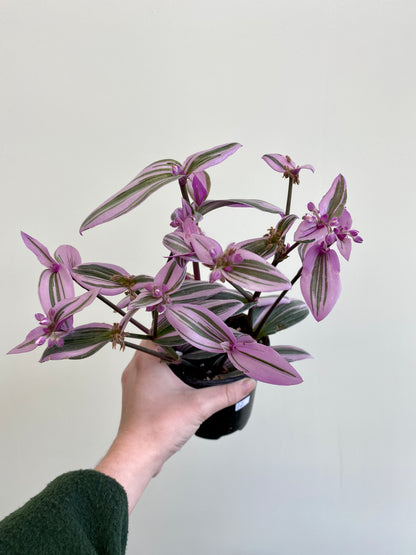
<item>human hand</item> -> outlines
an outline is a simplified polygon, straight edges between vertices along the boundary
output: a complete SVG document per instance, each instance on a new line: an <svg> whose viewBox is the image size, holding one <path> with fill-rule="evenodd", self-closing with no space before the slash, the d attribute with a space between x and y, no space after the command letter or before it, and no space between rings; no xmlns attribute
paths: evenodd
<svg viewBox="0 0 416 555"><path fill-rule="evenodd" d="M195 389L188 386L175 376L168 366L155 357L142 352L137 352L124 371L122 377L122 412L118 434L105 458L97 465L96 469L113 477L123 485L127 492L130 513L151 478L158 473L166 460L179 449L195 432L204 421L214 413L241 400L255 387L254 380L246 379L229 384L201 389ZM142 347L155 348L150 342L143 342Z"/></svg>

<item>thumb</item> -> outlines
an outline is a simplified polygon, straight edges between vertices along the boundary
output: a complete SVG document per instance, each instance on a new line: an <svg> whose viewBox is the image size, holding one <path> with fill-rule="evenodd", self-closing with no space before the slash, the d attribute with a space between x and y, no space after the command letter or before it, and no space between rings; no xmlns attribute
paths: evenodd
<svg viewBox="0 0 416 555"><path fill-rule="evenodd" d="M222 409L235 404L241 400L251 392L255 388L256 383L253 379L246 378L235 382L223 385L207 387L203 389L198 390L199 401L203 418L206 419L216 412Z"/></svg>

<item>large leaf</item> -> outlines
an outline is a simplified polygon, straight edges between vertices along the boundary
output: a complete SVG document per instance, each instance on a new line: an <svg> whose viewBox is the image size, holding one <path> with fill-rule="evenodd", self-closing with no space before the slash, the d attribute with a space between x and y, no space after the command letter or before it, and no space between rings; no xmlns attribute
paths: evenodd
<svg viewBox="0 0 416 555"><path fill-rule="evenodd" d="M122 189L102 204L87 217L82 224L80 230L81 233L86 230L108 221L112 220L128 212L140 204L153 193L168 183L177 179L177 175L173 175L172 166L180 165L177 161L170 159L164 159L150 165L145 168L129 183Z"/></svg>
<svg viewBox="0 0 416 555"><path fill-rule="evenodd" d="M120 281L126 280L128 277L127 271L118 266L109 264L99 263L91 263L87 264L81 264L73 268L72 272L77 282L87 289L97 288L100 289L100 293L106 295L116 295L122 293L127 289L127 285L120 285Z"/></svg>
<svg viewBox="0 0 416 555"><path fill-rule="evenodd" d="M322 199L319 204L320 215L327 214L329 222L332 218L341 216L345 206L347 198L347 191L345 179L343 175L339 174L334 180L329 190Z"/></svg>
<svg viewBox="0 0 416 555"><path fill-rule="evenodd" d="M255 199L231 199L227 200L212 200L203 202L198 208L198 212L203 215L204 215L213 210L223 207L250 207L258 209L265 212L276 214L284 214L284 210L270 203L261 200Z"/></svg>
<svg viewBox="0 0 416 555"><path fill-rule="evenodd" d="M40 362L44 362L48 360L75 359L80 359L88 357L92 355L102 348L106 344L112 340L112 326L106 324L94 323L75 328L64 337L64 344L62 347L54 346L46 349L43 354Z"/></svg>
<svg viewBox="0 0 416 555"><path fill-rule="evenodd" d="M186 159L183 165L183 173L186 175L196 172L200 172L211 166L218 164L227 158L239 149L242 145L238 143L229 143L217 146L210 149L193 154Z"/></svg>
<svg viewBox="0 0 416 555"><path fill-rule="evenodd" d="M319 245L312 245L306 253L303 263L303 268L300 283L302 294L315 319L319 322L326 317L332 309L336 302L340 294L341 288L341 284L339 276L340 269L340 265L338 257L336 253L330 249L326 250Z"/></svg>
<svg viewBox="0 0 416 555"><path fill-rule="evenodd" d="M250 339L246 341L244 337L240 337L235 348L229 351L228 356L234 367L243 372L253 379L272 384L279 385L294 385L302 382L302 379L295 369L278 353L270 347L258 343Z"/></svg>
<svg viewBox="0 0 416 555"><path fill-rule="evenodd" d="M258 332L258 337L268 336L297 324L305 318L310 313L305 303L299 300L291 300L288 302L279 304L275 307L266 321ZM263 307L254 309L253 314L253 324L255 328L270 309L269 305Z"/></svg>
<svg viewBox="0 0 416 555"><path fill-rule="evenodd" d="M195 303L199 304L204 301L226 290L221 284L202 281L196 281L190 280L182 283L181 288L171 294L171 301L177 303Z"/></svg>
<svg viewBox="0 0 416 555"><path fill-rule="evenodd" d="M225 352L221 344L226 343L234 342L235 340L231 330L221 319L210 311L202 307L195 305L189 305L185 306L179 305L169 305L165 313L168 321L182 337L186 342L196 347L211 352L218 353Z"/></svg>

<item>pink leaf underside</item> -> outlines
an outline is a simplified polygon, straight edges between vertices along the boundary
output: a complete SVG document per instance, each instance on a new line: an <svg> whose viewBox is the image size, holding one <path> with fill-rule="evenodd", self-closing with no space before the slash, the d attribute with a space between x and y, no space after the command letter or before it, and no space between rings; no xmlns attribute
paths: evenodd
<svg viewBox="0 0 416 555"><path fill-rule="evenodd" d="M344 209L347 198L347 191L345 179L340 173L334 180L330 188L321 200L319 204L319 210L321 215L326 214L328 215L328 219L330 220L334 217L340 217Z"/></svg>
<svg viewBox="0 0 416 555"><path fill-rule="evenodd" d="M117 283L116 278L127 278L129 275L125 269L117 265L102 263L83 263L73 268L73 275L75 280L82 286L89 290L94 289L99 289L101 294L108 296L120 294L126 290L126 286L121 285Z"/></svg>
<svg viewBox="0 0 416 555"><path fill-rule="evenodd" d="M233 264L230 271L222 271L223 277L231 282L249 290L265 292L288 290L292 288L290 280L270 264L254 253L240 249L240 252L243 257L243 261L238 264Z"/></svg>
<svg viewBox="0 0 416 555"><path fill-rule="evenodd" d="M55 261L50 254L48 249L41 243L37 240L25 233L21 231L21 236L27 248L33 252L41 264L49 268L53 267L56 262Z"/></svg>
<svg viewBox="0 0 416 555"><path fill-rule="evenodd" d="M131 181L122 189L103 203L86 218L80 228L81 232L116 218L130 211L159 189L170 182L176 180L177 176L172 173L172 167L179 164L176 160L166 159L153 163L145 168Z"/></svg>
<svg viewBox="0 0 416 555"><path fill-rule="evenodd" d="M302 382L303 380L294 368L278 353L270 347L258 343L253 340L245 342L244 337L240 337L235 349L228 353L228 356L233 365L253 379L263 382L278 385L294 385Z"/></svg>
<svg viewBox="0 0 416 555"><path fill-rule="evenodd" d="M341 241L341 240L337 239L337 246L340 253L344 258L344 259L348 261L350 257L352 248L352 241L349 236L345 238L345 239Z"/></svg>
<svg viewBox="0 0 416 555"><path fill-rule="evenodd" d="M9 351L7 354L18 354L34 350L37 346L35 342L40 337L44 334L42 327L36 327L29 332L26 337L24 341Z"/></svg>
<svg viewBox="0 0 416 555"><path fill-rule="evenodd" d="M209 352L220 353L224 352L221 343L232 343L236 341L230 328L217 316L209 310L197 305L188 305L184 306L175 304L168 306L165 314L168 321L183 338L187 342L196 347Z"/></svg>
<svg viewBox="0 0 416 555"><path fill-rule="evenodd" d="M57 248L54 255L57 261L63 264L69 270L76 266L81 264L82 260L78 250L76 248L69 245L62 245Z"/></svg>
<svg viewBox="0 0 416 555"><path fill-rule="evenodd" d="M192 195L194 199L197 206L199 206L206 198L208 194L209 188L209 179L208 175L204 172L197 172L193 174L192 181Z"/></svg>
<svg viewBox="0 0 416 555"><path fill-rule="evenodd" d="M211 265L213 264L213 259L221 255L223 251L221 245L215 240L211 238L201 234L194 234L191 239L191 243L195 253L200 262L204 264Z"/></svg>
<svg viewBox="0 0 416 555"><path fill-rule="evenodd" d="M40 277L38 287L38 291L40 302L44 312L45 313L52 307L56 305L61 301L67 298L74 298L74 286L72 278L68 270L62 265L57 272L47 269L43 271Z"/></svg>
<svg viewBox="0 0 416 555"><path fill-rule="evenodd" d="M159 287L165 286L167 292L172 292L178 289L183 282L185 278L186 274L186 266L182 267L177 263L175 259L170 259L164 266L156 275L154 279L154 286Z"/></svg>
<svg viewBox="0 0 416 555"><path fill-rule="evenodd" d="M334 306L341 292L341 284L339 275L340 267L338 256L332 249L323 253L318 245L314 245L308 251L305 256L300 283L301 289L304 299L315 319L319 322L327 316Z"/></svg>
<svg viewBox="0 0 416 555"><path fill-rule="evenodd" d="M221 145L202 151L196 153L188 157L183 164L183 170L185 175L188 175L197 171L200 172L212 166L220 163L238 150L242 145L235 143L226 143L228 144Z"/></svg>
<svg viewBox="0 0 416 555"><path fill-rule="evenodd" d="M294 237L295 241L310 241L317 240L321 241L325 238L328 233L327 227L323 226L317 227L316 222L312 221L302 220L299 225L295 232Z"/></svg>

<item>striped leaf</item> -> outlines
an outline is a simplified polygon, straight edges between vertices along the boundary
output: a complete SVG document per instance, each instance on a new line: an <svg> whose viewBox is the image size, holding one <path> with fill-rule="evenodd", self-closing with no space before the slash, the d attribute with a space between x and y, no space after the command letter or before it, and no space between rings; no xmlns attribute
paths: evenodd
<svg viewBox="0 0 416 555"><path fill-rule="evenodd" d="M297 372L289 363L286 359L270 347L260 344L249 338L246 341L247 336L243 336L238 339L236 347L228 352L228 356L233 366L255 380L276 385L293 385L301 383L303 380Z"/></svg>
<svg viewBox="0 0 416 555"><path fill-rule="evenodd" d="M211 166L219 164L221 162L237 151L242 146L238 143L228 143L223 145L217 146L210 149L193 154L186 159L183 165L183 173L186 175L196 172L200 172Z"/></svg>
<svg viewBox="0 0 416 555"><path fill-rule="evenodd" d="M221 319L210 311L202 307L195 305L189 305L185 306L179 305L169 305L166 311L166 318L186 342L196 347L211 352L218 353L225 352L221 344L235 341L231 329L226 326Z"/></svg>
<svg viewBox="0 0 416 555"><path fill-rule="evenodd" d="M297 324L307 317L309 310L303 301L297 300L291 300L285 303L280 303L275 307L265 323L262 326L258 333L258 337L268 336ZM262 318L266 315L270 308L269 306L264 306L253 310L253 324L255 328L261 322Z"/></svg>
<svg viewBox="0 0 416 555"><path fill-rule="evenodd" d="M185 256L193 254L193 249L185 242L184 237L182 232L174 232L164 236L163 240L163 244L169 251L175 255Z"/></svg>
<svg viewBox="0 0 416 555"><path fill-rule="evenodd" d="M91 289L96 288L100 289L100 293L108 296L115 295L122 293L127 289L127 285L120 285L120 280L125 280L129 277L126 270L118 266L109 264L97 263L91 263L89 264L81 264L73 268L72 272L77 282L87 289Z"/></svg>
<svg viewBox="0 0 416 555"><path fill-rule="evenodd" d="M72 316L77 312L82 310L93 302L98 294L98 290L93 290L87 292L82 295L75 297L71 299L65 299L61 301L54 306L54 321L57 323L61 322L67 319Z"/></svg>
<svg viewBox="0 0 416 555"><path fill-rule="evenodd" d="M298 217L298 216L291 214L284 216L279 222L276 227L276 231L277 233L280 237L284 237L288 232Z"/></svg>
<svg viewBox="0 0 416 555"><path fill-rule="evenodd" d="M201 303L221 292L225 290L223 286L217 283L211 283L203 281L186 281L181 285L180 289L171 294L171 301L177 303Z"/></svg>
<svg viewBox="0 0 416 555"><path fill-rule="evenodd" d="M64 344L62 347L54 346L46 349L43 354L40 362L44 362L49 360L74 359L80 359L88 357L94 354L106 344L112 340L112 326L106 324L94 323L75 328L70 332L64 336Z"/></svg>
<svg viewBox="0 0 416 555"><path fill-rule="evenodd" d="M237 243L237 247L254 253L263 258L269 258L275 253L276 245L270 242L270 240L266 237L261 237L259 238L251 239L247 240Z"/></svg>
<svg viewBox="0 0 416 555"><path fill-rule="evenodd" d="M102 204L87 217L81 225L80 232L114 219L128 212L140 204L153 193L168 183L177 179L177 176L172 174L172 166L180 164L176 161L171 159L163 159L148 166L144 169L126 186Z"/></svg>
<svg viewBox="0 0 416 555"><path fill-rule="evenodd" d="M317 321L320 321L326 317L332 309L339 297L341 290L341 284L339 275L340 269L340 265L338 257L336 253L330 249L325 250L319 245L312 245L306 253L303 263L303 268L300 283L302 294L312 314Z"/></svg>
<svg viewBox="0 0 416 555"><path fill-rule="evenodd" d="M291 288L291 282L281 272L255 254L244 250L244 258L240 264L233 264L231 270L222 272L223 277L229 281L249 290L262 292L273 291L287 290ZM242 249L240 252L243 253Z"/></svg>
<svg viewBox="0 0 416 555"><path fill-rule="evenodd" d="M230 199L228 200L212 200L203 202L198 208L198 212L203 215L204 215L213 210L224 207L251 207L268 213L279 214L284 214L284 210L270 203L261 200L255 199Z"/></svg>
<svg viewBox="0 0 416 555"><path fill-rule="evenodd" d="M178 264L174 258L168 261L156 275L154 279L154 285L161 288L165 292L174 292L180 287L184 280L186 275L186 266L183 267Z"/></svg>
<svg viewBox="0 0 416 555"><path fill-rule="evenodd" d="M272 346L272 348L282 356L289 362L291 362L308 358L312 358L310 354L306 351L300 348L288 345L281 345L277 346Z"/></svg>
<svg viewBox="0 0 416 555"><path fill-rule="evenodd" d="M63 266L61 266L58 271L47 269L43 271L40 277L38 287L39 298L43 309L45 313L51 308L66 298L73 298L74 294L74 286L72 278L68 270Z"/></svg>
<svg viewBox="0 0 416 555"><path fill-rule="evenodd" d="M347 199L347 191L345 178L340 173L332 183L331 187L319 203L319 210L321 214L327 214L329 222L335 217L340 217L344 209Z"/></svg>

